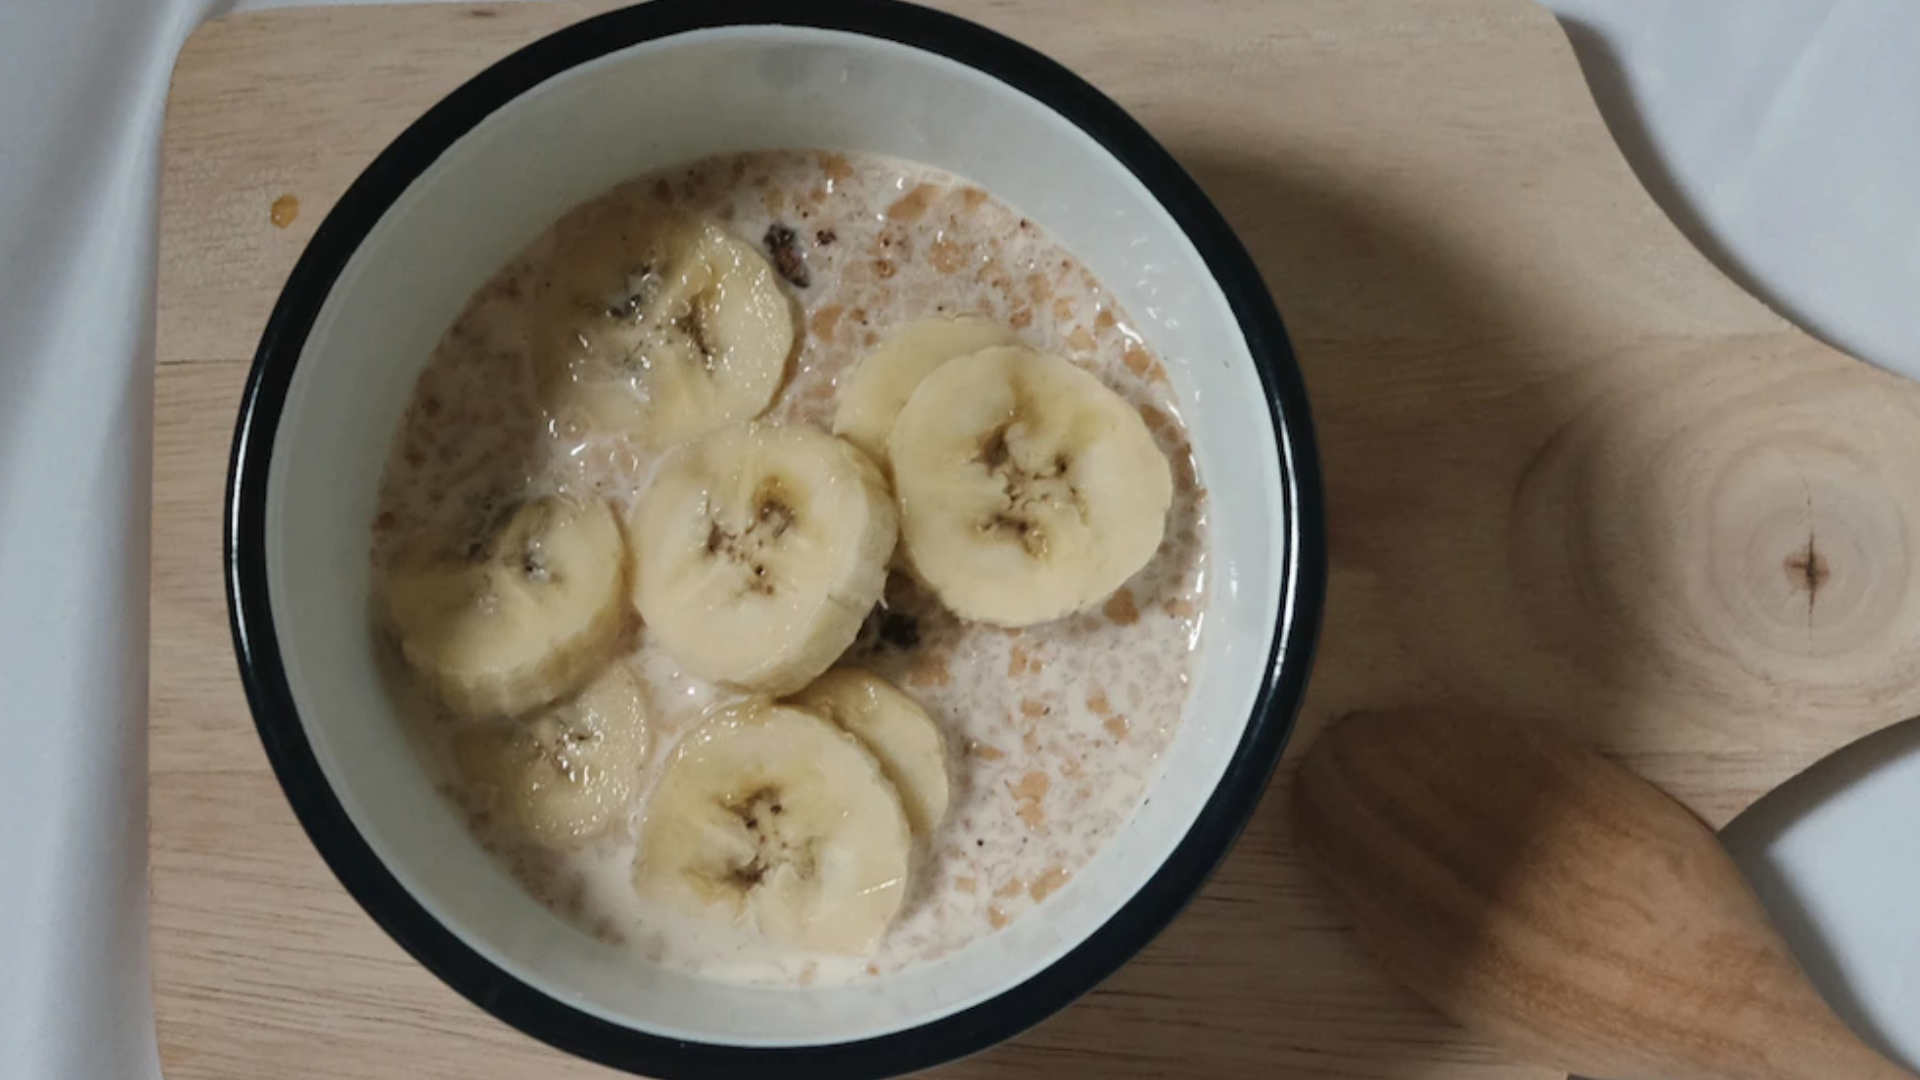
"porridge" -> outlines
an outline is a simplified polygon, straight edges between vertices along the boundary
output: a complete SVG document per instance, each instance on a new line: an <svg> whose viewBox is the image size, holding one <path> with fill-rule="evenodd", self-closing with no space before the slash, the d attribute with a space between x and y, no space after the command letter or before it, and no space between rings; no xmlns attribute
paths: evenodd
<svg viewBox="0 0 1920 1080"><path fill-rule="evenodd" d="M500 864L565 920L662 965L734 981L801 984L875 976L947 954L1024 916L1071 880L1139 805L1182 712L1205 605L1204 497L1166 371L1095 277L1032 222L963 179L895 159L794 151L721 156L635 180L573 211L486 282L445 336L421 376L390 452L371 541L395 692L426 767Z"/></svg>

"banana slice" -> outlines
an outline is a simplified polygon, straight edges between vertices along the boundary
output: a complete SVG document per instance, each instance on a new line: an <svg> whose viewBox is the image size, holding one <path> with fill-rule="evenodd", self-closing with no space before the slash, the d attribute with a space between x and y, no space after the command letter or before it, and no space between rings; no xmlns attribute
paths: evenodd
<svg viewBox="0 0 1920 1080"><path fill-rule="evenodd" d="M455 739L454 758L470 789L488 811L546 844L568 844L584 840L609 828L631 804L638 790L649 745L649 730L642 688L626 666L616 663L579 693L524 719L465 730Z"/></svg>
<svg viewBox="0 0 1920 1080"><path fill-rule="evenodd" d="M882 463L887 462L887 441L896 418L922 380L946 361L992 347L1018 344L1018 337L1009 326L977 315L950 319L936 318L913 323L892 334L862 359L840 391L833 430Z"/></svg>
<svg viewBox="0 0 1920 1080"><path fill-rule="evenodd" d="M878 760L899 793L914 834L925 839L931 835L947 811L950 797L945 742L939 728L917 702L885 679L858 667L839 667L829 671L790 699L790 704L815 712L855 735Z"/></svg>
<svg viewBox="0 0 1920 1080"><path fill-rule="evenodd" d="M666 458L627 521L637 557L633 597L642 616L673 656L695 675L776 696L798 690L829 667L849 646L884 589L886 566L897 540L897 513L876 465L848 443L811 428L752 424L717 432L679 447Z"/></svg>
<svg viewBox="0 0 1920 1080"><path fill-rule="evenodd" d="M1013 628L1045 622L1099 603L1148 562L1160 544L1172 495L1171 469L1137 412L1099 379L1060 358L1020 347L1000 347L950 361L923 380L899 415L889 440L905 553L915 571L953 612L965 618Z"/></svg>
<svg viewBox="0 0 1920 1080"><path fill-rule="evenodd" d="M650 796L633 877L638 893L689 915L742 924L785 946L822 952L859 953L871 949L901 906L906 890L911 835L900 799L874 759L854 738L806 710L759 703L721 713L684 738Z"/></svg>
<svg viewBox="0 0 1920 1080"><path fill-rule="evenodd" d="M401 555L390 565L385 580L386 605L404 655L452 710L467 715L516 715L549 702L579 687L615 651L626 621L625 554L618 521L605 502L544 497L522 504L499 529L466 552Z"/></svg>
<svg viewBox="0 0 1920 1080"><path fill-rule="evenodd" d="M533 319L533 357L541 400L556 415L578 410L597 429L629 434L652 449L758 415L768 407L782 383L796 334L793 308L764 257L714 224L634 201L624 201L563 225L553 256L554 275L536 289Z"/></svg>

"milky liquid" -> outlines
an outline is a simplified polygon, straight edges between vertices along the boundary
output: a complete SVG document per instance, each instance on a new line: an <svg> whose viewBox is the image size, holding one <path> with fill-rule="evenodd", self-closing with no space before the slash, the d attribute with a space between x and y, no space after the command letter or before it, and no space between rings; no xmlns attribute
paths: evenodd
<svg viewBox="0 0 1920 1080"><path fill-rule="evenodd" d="M452 800L467 811L475 836L533 894L581 929L673 968L737 982L801 984L877 976L949 953L1026 915L1086 864L1138 806L1182 714L1204 608L1205 510L1185 428L1164 370L1111 297L1071 255L1013 209L948 173L884 157L775 151L713 158L630 182L602 198L663 200L716 219L766 253L770 226L791 229L800 266L786 259L790 292L804 313L798 358L768 418L830 428L837 382L883 334L926 317L980 313L1008 323L1028 343L1088 368L1138 408L1172 465L1176 483L1165 542L1150 563L1104 608L1019 632L961 623L899 573L849 658L897 682L925 707L946 734L954 798L935 836L917 842L905 906L871 957L819 957L773 948L742 929L681 918L641 901L629 886L645 795L622 825L578 850L554 850L510 834L461 785L446 743L459 721L440 712L402 674L393 681L426 767ZM437 347L392 445L372 537L376 569L399 543L470 535L500 504L538 493L600 494L624 510L644 488L657 454L543 413L535 398L527 329L529 301L554 252L552 229L483 285ZM680 736L731 694L686 674L642 627L626 657L649 692L654 745L642 791L649 790Z"/></svg>

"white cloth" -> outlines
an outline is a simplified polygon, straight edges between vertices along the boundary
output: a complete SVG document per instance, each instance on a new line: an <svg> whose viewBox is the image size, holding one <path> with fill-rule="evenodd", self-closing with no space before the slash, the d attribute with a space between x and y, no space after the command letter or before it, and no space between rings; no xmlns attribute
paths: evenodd
<svg viewBox="0 0 1920 1080"><path fill-rule="evenodd" d="M1788 317L1839 348L1911 377L1920 377L1920 107L1920 5L1907 0L1545 0L1566 26L1611 128L1653 195L1691 238L1734 278Z"/></svg>

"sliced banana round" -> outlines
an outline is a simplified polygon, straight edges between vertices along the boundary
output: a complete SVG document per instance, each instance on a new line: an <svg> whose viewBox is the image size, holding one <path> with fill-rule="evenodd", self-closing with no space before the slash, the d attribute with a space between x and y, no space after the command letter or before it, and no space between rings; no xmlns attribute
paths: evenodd
<svg viewBox="0 0 1920 1080"><path fill-rule="evenodd" d="M979 315L950 318L935 318L912 323L887 337L860 361L844 385L839 388L833 430L883 464L887 461L887 442L897 416L923 378L947 361L991 347L1019 344L1014 330L1002 323Z"/></svg>
<svg viewBox="0 0 1920 1080"><path fill-rule="evenodd" d="M543 404L556 415L578 412L596 429L629 434L648 447L658 447L758 415L768 407L782 383L795 338L795 313L770 264L752 248L714 223L628 199L596 209L562 225L552 256L553 273L536 287L532 321L534 367Z"/></svg>
<svg viewBox="0 0 1920 1080"><path fill-rule="evenodd" d="M886 568L897 539L897 513L876 465L852 445L812 428L758 424L726 429L680 446L666 457L627 520L636 558L633 596L640 613L671 654L696 676L776 696L798 690L829 667L849 646L884 589Z"/></svg>
<svg viewBox="0 0 1920 1080"><path fill-rule="evenodd" d="M543 497L519 505L496 530L464 551L402 554L389 565L384 580L385 603L403 653L450 709L470 716L517 715L573 691L613 655L627 621L626 554L617 517L604 501Z"/></svg>
<svg viewBox="0 0 1920 1080"><path fill-rule="evenodd" d="M741 924L789 947L822 952L859 953L872 948L901 906L906 890L911 835L900 799L874 759L854 738L809 711L761 703L722 712L683 738L649 798L633 875L639 894L690 915Z"/></svg>
<svg viewBox="0 0 1920 1080"><path fill-rule="evenodd" d="M889 440L905 556L947 607L964 618L1013 628L1045 622L1100 603L1147 563L1161 543L1172 492L1171 469L1137 412L1097 378L1060 358L1021 347L1000 347L950 361L926 376L899 415Z"/></svg>
<svg viewBox="0 0 1920 1080"><path fill-rule="evenodd" d="M915 836L930 837L946 812L950 796L945 740L938 726L919 704L893 684L867 670L855 667L840 667L829 671L789 700L790 704L816 713L856 736L878 761L898 791Z"/></svg>
<svg viewBox="0 0 1920 1080"><path fill-rule="evenodd" d="M616 663L578 693L522 719L465 729L455 738L454 758L470 793L488 813L547 844L580 842L606 830L629 808L639 789L650 740L644 690L626 666Z"/></svg>

